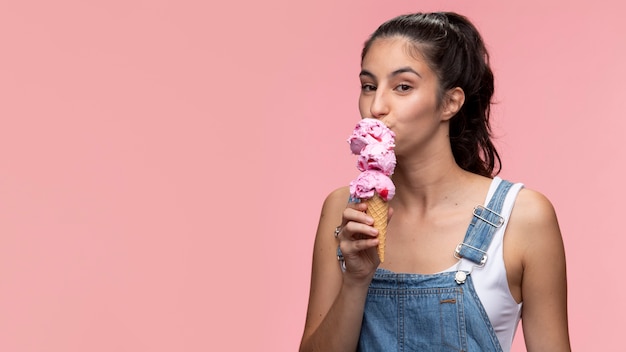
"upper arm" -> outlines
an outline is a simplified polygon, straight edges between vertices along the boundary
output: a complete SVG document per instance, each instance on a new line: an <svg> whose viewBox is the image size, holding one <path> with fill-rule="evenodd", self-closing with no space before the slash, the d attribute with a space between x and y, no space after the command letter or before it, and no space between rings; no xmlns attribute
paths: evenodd
<svg viewBox="0 0 626 352"><path fill-rule="evenodd" d="M343 187L331 193L326 199L323 205L317 230L313 252L313 258L309 299L304 336L305 337L314 332L322 321L332 305L341 288L342 276L336 253L338 243L333 235L335 228L341 224L343 211L347 205L349 194L347 187Z"/></svg>
<svg viewBox="0 0 626 352"><path fill-rule="evenodd" d="M553 207L547 198L535 191L525 189L520 192L513 212L510 225L514 225L517 233L516 245L519 250L523 269L521 287L523 303L522 310L522 321L525 339L528 351L570 351L568 331L567 310L567 289L565 256L563 243L556 215Z"/></svg>

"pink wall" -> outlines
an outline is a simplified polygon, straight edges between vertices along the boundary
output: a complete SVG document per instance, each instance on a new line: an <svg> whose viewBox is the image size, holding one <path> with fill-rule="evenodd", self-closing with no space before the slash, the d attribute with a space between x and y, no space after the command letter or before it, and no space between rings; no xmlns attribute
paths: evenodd
<svg viewBox="0 0 626 352"><path fill-rule="evenodd" d="M397 14L421 10L454 10L468 15L480 28L490 48L497 81L495 125L504 162L503 175L547 194L558 209L569 262L570 322L573 347L577 350L618 351L622 343L621 319L626 313L620 271L626 239L620 232L626 174L623 167L625 121L622 111L626 73L626 26L620 1L594 3L532 0L517 4L500 1L398 1L385 5L380 1L250 1L246 2L166 1L49 1L25 0L0 3L0 290L0 351L22 352L33 351L294 351L300 338L306 306L312 242L322 200L331 189L346 184L357 172L344 140L357 119L358 69L361 43L379 23ZM519 338L515 350L523 351Z"/></svg>

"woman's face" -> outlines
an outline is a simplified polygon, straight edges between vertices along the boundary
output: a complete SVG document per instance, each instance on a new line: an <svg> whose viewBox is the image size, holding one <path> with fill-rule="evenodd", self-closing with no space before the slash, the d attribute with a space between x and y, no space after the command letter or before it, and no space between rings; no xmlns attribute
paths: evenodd
<svg viewBox="0 0 626 352"><path fill-rule="evenodd" d="M424 151L436 140L435 144L447 141L448 127L441 122L448 120L438 107L438 92L439 86L437 77L417 52L410 42L404 37L399 36L388 38L379 38L374 41L362 61L362 70L360 74L361 90L359 101L359 107L362 118L378 118L396 133L396 152L398 156L408 155L414 151Z"/></svg>

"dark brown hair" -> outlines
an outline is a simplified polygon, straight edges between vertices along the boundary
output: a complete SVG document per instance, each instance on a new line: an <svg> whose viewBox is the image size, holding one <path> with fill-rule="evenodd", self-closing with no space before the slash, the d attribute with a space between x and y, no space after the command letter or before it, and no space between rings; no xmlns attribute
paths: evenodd
<svg viewBox="0 0 626 352"><path fill-rule="evenodd" d="M362 53L362 60L375 39L397 36L402 36L414 43L416 49L423 57L438 77L440 86L438 100L440 105L445 98L445 92L458 86L465 92L465 103L450 122L450 138L453 155L458 165L465 170L489 177L498 174L501 168L501 159L491 139L492 135L489 119L491 102L494 90L494 78L489 63L489 56L481 36L473 24L465 17L455 13L440 12L438 13L418 13L399 16L384 23L375 31L365 43Z"/></svg>

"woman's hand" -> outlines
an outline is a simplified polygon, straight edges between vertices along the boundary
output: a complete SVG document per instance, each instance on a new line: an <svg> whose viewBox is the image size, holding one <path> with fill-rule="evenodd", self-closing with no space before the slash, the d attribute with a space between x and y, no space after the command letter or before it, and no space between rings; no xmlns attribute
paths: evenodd
<svg viewBox="0 0 626 352"><path fill-rule="evenodd" d="M345 270L344 279L352 281L354 283L363 283L368 285L380 262L376 248L379 243L378 234L378 230L372 226L374 222L373 218L366 214L367 204L363 202L359 203L349 203L343 212L342 219L342 223L337 234L337 238L339 242L339 247L345 260Z"/></svg>

